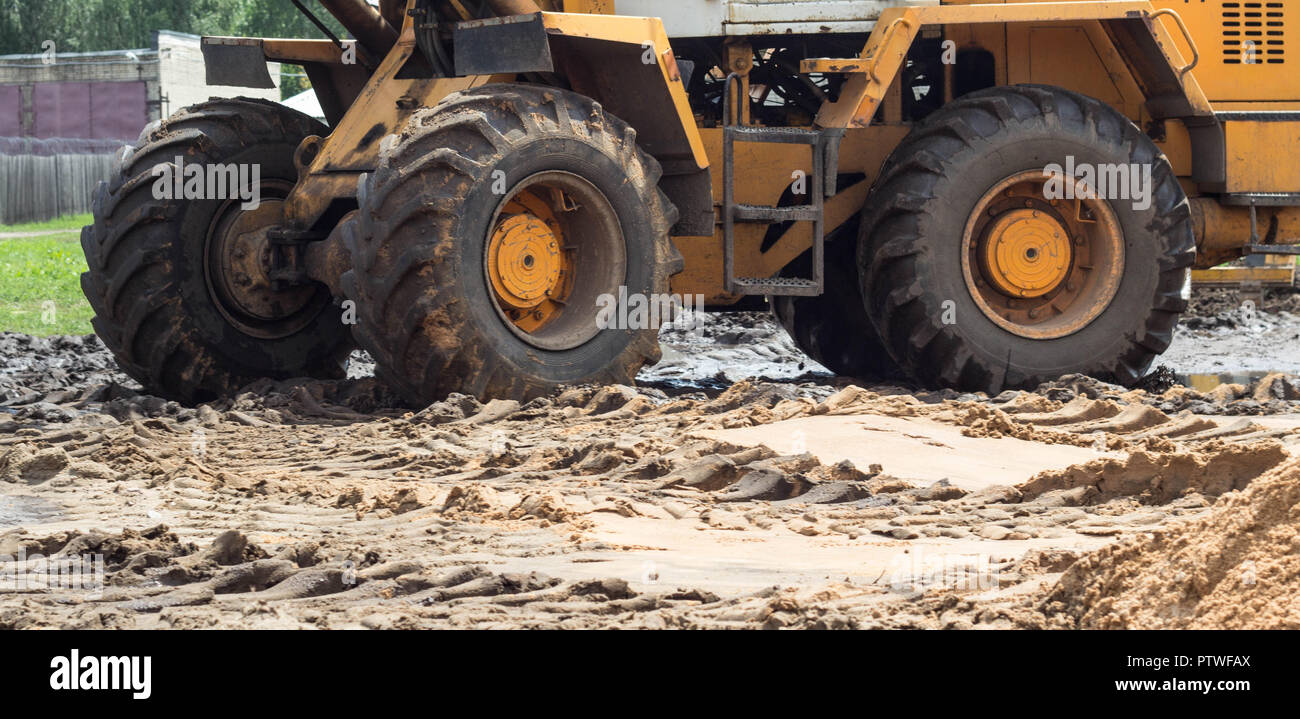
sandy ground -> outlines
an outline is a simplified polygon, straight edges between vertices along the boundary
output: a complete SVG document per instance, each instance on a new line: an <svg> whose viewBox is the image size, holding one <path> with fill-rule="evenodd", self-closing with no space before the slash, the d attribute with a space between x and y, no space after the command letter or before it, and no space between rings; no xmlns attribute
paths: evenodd
<svg viewBox="0 0 1300 719"><path fill-rule="evenodd" d="M665 361L643 373L640 387L581 387L525 404L454 397L418 411L403 408L371 378L363 355L346 382L260 382L233 399L191 409L139 394L93 338L0 338L0 556L24 560L0 565L0 627L810 627L1095 627L1109 584L1071 567L1131 568L1101 554L1198 521L1209 525L1258 478L1283 471L1300 450L1300 379L1278 372L1200 391L1183 386L1133 391L1078 377L996 397L850 384L803 358L774 323L760 315L709 319L701 331L666 331ZM1215 307L1179 332L1206 332L1201 353L1242 369L1235 336L1215 344L1232 308ZM104 586L44 586L49 566L102 555ZM1275 341L1295 359L1297 318L1266 312Z"/></svg>

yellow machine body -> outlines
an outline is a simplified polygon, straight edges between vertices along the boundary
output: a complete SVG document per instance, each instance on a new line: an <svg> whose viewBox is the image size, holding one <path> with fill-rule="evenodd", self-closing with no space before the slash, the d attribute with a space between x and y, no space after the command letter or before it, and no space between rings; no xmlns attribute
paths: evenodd
<svg viewBox="0 0 1300 719"><path fill-rule="evenodd" d="M1072 2L949 0L939 3L884 8L859 51L842 56L802 58L800 70L811 77L844 76L839 97L802 121L805 127L844 128L838 159L839 175L854 178L825 201L824 228L828 235L856 217L880 168L915 122L903 114L903 77L919 40L940 40L944 52L982 55L993 85L1046 84L1076 91L1107 103L1145 129L1167 155L1193 204L1213 204L1195 211L1202 268L1245 253L1252 240L1250 204L1257 205L1255 241L1279 244L1300 241L1300 163L1282 159L1300 157L1300 75L1295 70L1300 10L1278 2L1181 2L1177 0ZM659 19L614 15L613 0L516 2L522 11L537 6L557 67L574 89L595 99L633 126L655 156L679 172L706 171L715 208L722 197L722 128L693 114L671 40ZM415 20L404 14L398 39L372 73L341 64L330 41L207 39L211 42L260 42L267 59L299 63L338 80L330 85L332 135L303 146L301 182L284 205L287 222L307 228L325 216L332 204L353 196L359 175L373 168L384 136L397 133L411 114L458 90L518 77L510 73L441 78L406 78L402 72L417 51ZM737 202L775 206L800 173L813 171L812 152L802 145L740 144L735 152ZM812 245L812 227L795 221L771 237L771 227L751 223L735 228L735 274L756 277L774 276ZM724 288L722 231L719 218L713 231L673 235L686 267L672 279L675 295L703 295L710 305L726 305L742 299ZM726 40L726 69L739 75L747 95L757 38L731 37ZM954 99L956 63L943 64L943 102ZM740 121L757 124L744 107Z"/></svg>

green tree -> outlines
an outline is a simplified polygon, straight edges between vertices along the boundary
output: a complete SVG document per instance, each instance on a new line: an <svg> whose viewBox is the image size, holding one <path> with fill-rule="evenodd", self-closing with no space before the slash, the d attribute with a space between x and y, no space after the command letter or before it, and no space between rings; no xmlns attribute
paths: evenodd
<svg viewBox="0 0 1300 719"><path fill-rule="evenodd" d="M85 52L145 48L152 44L153 33L158 30L170 30L195 34L319 38L323 33L288 0L0 0L0 54L31 54L43 52L44 41L53 41L58 52ZM311 88L300 66L285 65L282 69L282 96L287 97ZM336 20L313 1L305 3L338 36L345 37L346 33Z"/></svg>
<svg viewBox="0 0 1300 719"><path fill-rule="evenodd" d="M53 40L59 52L88 52L150 47L155 30L169 30L197 34L263 36L274 37L320 37L322 33L288 0L0 0L0 54L39 53L45 40ZM337 33L342 34L342 29L318 4L305 2Z"/></svg>
<svg viewBox="0 0 1300 719"><path fill-rule="evenodd" d="M250 36L312 38L320 38L322 34L319 29L288 0L243 0L243 11L238 30L239 34ZM303 3L337 35L343 37L346 33L336 20L317 4L308 0Z"/></svg>
<svg viewBox="0 0 1300 719"><path fill-rule="evenodd" d="M245 4L243 16L238 27L238 34L257 37L322 38L322 32L288 0L248 0ZM307 78L302 67L294 65L281 65L281 98L287 98L312 88ZM303 3L339 37L347 36L341 25L318 5L310 2Z"/></svg>

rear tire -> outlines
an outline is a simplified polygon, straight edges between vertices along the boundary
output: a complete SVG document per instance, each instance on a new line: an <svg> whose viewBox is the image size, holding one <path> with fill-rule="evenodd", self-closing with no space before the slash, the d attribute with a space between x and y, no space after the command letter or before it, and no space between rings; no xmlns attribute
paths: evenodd
<svg viewBox="0 0 1300 719"><path fill-rule="evenodd" d="M398 141L381 153L379 168L363 181L356 227L343 232L353 263L341 282L345 295L356 301L359 321L353 334L376 359L380 375L416 406L439 400L453 392L488 398L530 399L574 383L631 384L641 365L659 361L658 321L634 327L600 325L598 297L625 289L628 294L666 297L669 276L681 270L682 260L668 238L677 212L658 188L660 165L637 146L635 131L586 97L553 88L497 84L451 94L435 107L412 116Z"/></svg>
<svg viewBox="0 0 1300 719"><path fill-rule="evenodd" d="M259 165L262 205L279 201L298 180L292 155L307 135L328 135L328 129L307 116L272 102L242 98L213 101L189 107L141 134L138 144L120 158L111 180L99 183L94 195L94 224L83 228L81 243L89 266L80 283L95 313L92 326L126 373L154 394L188 403L208 401L230 393L259 378L340 377L352 340L324 285L265 293L261 298L266 314L247 316L218 290L222 271L211 250L220 227L228 230L243 214L238 199L156 199L154 167L182 157L185 165Z"/></svg>
<svg viewBox="0 0 1300 719"><path fill-rule="evenodd" d="M825 289L823 294L815 297L777 296L772 299L772 312L798 348L812 359L838 375L871 380L897 379L904 375L888 353L866 313L854 256L856 244L850 236L826 243ZM783 276L811 277L811 252L806 252L784 269Z"/></svg>
<svg viewBox="0 0 1300 719"><path fill-rule="evenodd" d="M891 355L921 384L996 394L1005 388L1029 388L1071 372L1131 386L1142 377L1154 358L1169 346L1179 313L1187 307L1184 292L1195 253L1188 201L1167 159L1140 129L1106 104L1061 88L1011 85L969 94L929 116L895 151L868 200L857 254L867 309ZM1069 202L1049 202L1046 193L1018 192L1012 184L1000 195L1001 184L1042 174L1050 162L1064 166L1070 155L1081 165L1136 165L1151 167L1150 206L1139 210L1131 199L1090 201L1081 212ZM1011 264L1003 271L998 247L1025 247L1023 257L1043 265L1035 244L1043 236L1066 256L1045 274ZM979 257L992 258L998 273L979 264Z"/></svg>

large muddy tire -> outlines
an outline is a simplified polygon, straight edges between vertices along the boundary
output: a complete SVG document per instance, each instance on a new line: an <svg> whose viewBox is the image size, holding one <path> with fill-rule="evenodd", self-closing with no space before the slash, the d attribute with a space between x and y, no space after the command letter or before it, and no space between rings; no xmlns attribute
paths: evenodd
<svg viewBox="0 0 1300 719"><path fill-rule="evenodd" d="M529 399L573 383L631 383L640 367L659 360L658 322L600 322L602 303L620 294L666 297L670 275L681 270L682 260L668 238L677 211L658 188L660 165L638 147L634 130L586 97L552 88L499 84L456 93L412 118L396 141L386 140L378 169L363 181L356 224L343 233L353 264L342 280L344 294L358 304L357 341L375 357L381 375L415 405L426 404L454 392L487 398Z"/></svg>
<svg viewBox="0 0 1300 719"><path fill-rule="evenodd" d="M868 201L858 248L866 307L891 355L921 384L995 393L1007 388L1027 388L1071 372L1129 385L1141 378L1155 357L1169 346L1179 313L1186 308L1186 290L1195 250L1188 202L1166 158L1139 128L1104 103L1056 87L1010 86L969 94L930 116L894 151ZM1085 197L1088 189L1058 172L1056 187L1044 170L1054 163L1064 169L1072 156L1076 168L1150 168L1150 203L1107 190L1106 199ZM1061 199L1066 184L1073 186L1075 199Z"/></svg>
<svg viewBox="0 0 1300 719"><path fill-rule="evenodd" d="M852 237L843 237L826 243L825 292L817 297L776 296L772 300L773 313L798 348L812 359L838 375L873 380L900 378L901 371L885 349L865 310L854 255L856 243ZM782 276L811 277L811 252L805 252L782 272ZM856 222L852 230L845 235L856 234Z"/></svg>
<svg viewBox="0 0 1300 719"><path fill-rule="evenodd" d="M352 341L326 289L320 285L277 291L263 278L240 276L238 285L227 253L236 251L234 232L248 230L252 215L241 209L241 200L231 192L219 193L233 199L159 199L153 169L181 157L186 165L230 164L259 167L262 216L270 216L298 178L292 155L302 138L327 134L329 130L313 119L275 103L244 98L208 102L186 108L155 127L146 128L134 149L124 150L110 180L97 185L93 201L94 223L83 229L81 243L89 266L80 283L95 313L92 324L99 337L113 353L123 371L153 393L183 402L202 402L226 395L259 378L339 377ZM252 248L238 247L247 256Z"/></svg>

